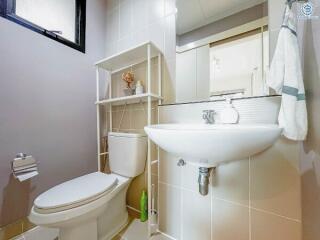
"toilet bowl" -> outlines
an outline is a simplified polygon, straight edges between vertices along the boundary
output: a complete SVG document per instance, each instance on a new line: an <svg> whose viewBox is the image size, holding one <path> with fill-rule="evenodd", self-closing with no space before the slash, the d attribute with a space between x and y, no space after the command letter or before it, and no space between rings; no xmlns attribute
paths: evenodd
<svg viewBox="0 0 320 240"><path fill-rule="evenodd" d="M38 196L35 200L29 216L29 220L36 225L52 228L60 229L59 240L108 240L115 236L127 223L128 219L128 215L126 207L126 193L132 178L141 174L144 170L146 160L147 144L147 139L145 135L124 133L109 133L108 137L109 151L109 161L112 174L107 174L99 172L91 173L71 180L63 183L52 188Z"/></svg>

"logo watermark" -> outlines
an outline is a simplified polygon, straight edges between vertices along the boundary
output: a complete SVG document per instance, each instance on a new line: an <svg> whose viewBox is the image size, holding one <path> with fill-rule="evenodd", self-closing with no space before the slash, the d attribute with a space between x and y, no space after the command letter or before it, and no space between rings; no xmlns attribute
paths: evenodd
<svg viewBox="0 0 320 240"><path fill-rule="evenodd" d="M314 14L314 9L315 9L313 4L310 2L305 2L307 3L300 4L300 13L298 14L298 18L301 19L306 19L304 20L313 19L319 19L319 16L315 15Z"/></svg>

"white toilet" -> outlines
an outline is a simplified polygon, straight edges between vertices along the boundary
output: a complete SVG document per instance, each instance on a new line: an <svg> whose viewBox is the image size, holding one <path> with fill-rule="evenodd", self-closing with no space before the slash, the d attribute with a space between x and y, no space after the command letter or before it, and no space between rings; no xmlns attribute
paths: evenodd
<svg viewBox="0 0 320 240"><path fill-rule="evenodd" d="M57 228L60 230L59 240L108 240L115 236L127 223L128 219L128 215L126 207L126 193L132 178L137 176L143 173L145 167L147 148L147 140L146 136L141 134L121 133L109 133L108 137L109 151L109 163L112 174L106 174L99 172L92 173L66 182L56 186L43 193L35 199L29 218L31 222L37 225L46 227Z"/></svg>

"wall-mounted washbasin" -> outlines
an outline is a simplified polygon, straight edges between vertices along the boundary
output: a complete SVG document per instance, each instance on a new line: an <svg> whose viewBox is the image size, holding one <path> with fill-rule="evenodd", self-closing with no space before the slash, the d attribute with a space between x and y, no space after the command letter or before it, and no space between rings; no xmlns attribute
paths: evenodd
<svg viewBox="0 0 320 240"><path fill-rule="evenodd" d="M144 127L151 140L164 150L176 156L181 158L190 163L198 165L200 167L209 168L214 167L223 162L243 159L260 152L271 146L279 137L282 131L277 124L272 124L206 124L161 124Z"/></svg>

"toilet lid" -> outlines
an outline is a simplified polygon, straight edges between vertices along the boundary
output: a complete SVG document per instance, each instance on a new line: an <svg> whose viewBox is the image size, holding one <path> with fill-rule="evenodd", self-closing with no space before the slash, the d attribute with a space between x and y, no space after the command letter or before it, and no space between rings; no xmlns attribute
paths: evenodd
<svg viewBox="0 0 320 240"><path fill-rule="evenodd" d="M65 210L74 206L74 205L79 206L83 202L87 203L92 199L97 199L98 196L103 195L110 191L117 185L118 181L116 176L112 174L105 174L100 172L97 172L79 177L56 186L43 193L36 198L34 202L34 206L41 211L42 210L57 210L62 208Z"/></svg>

